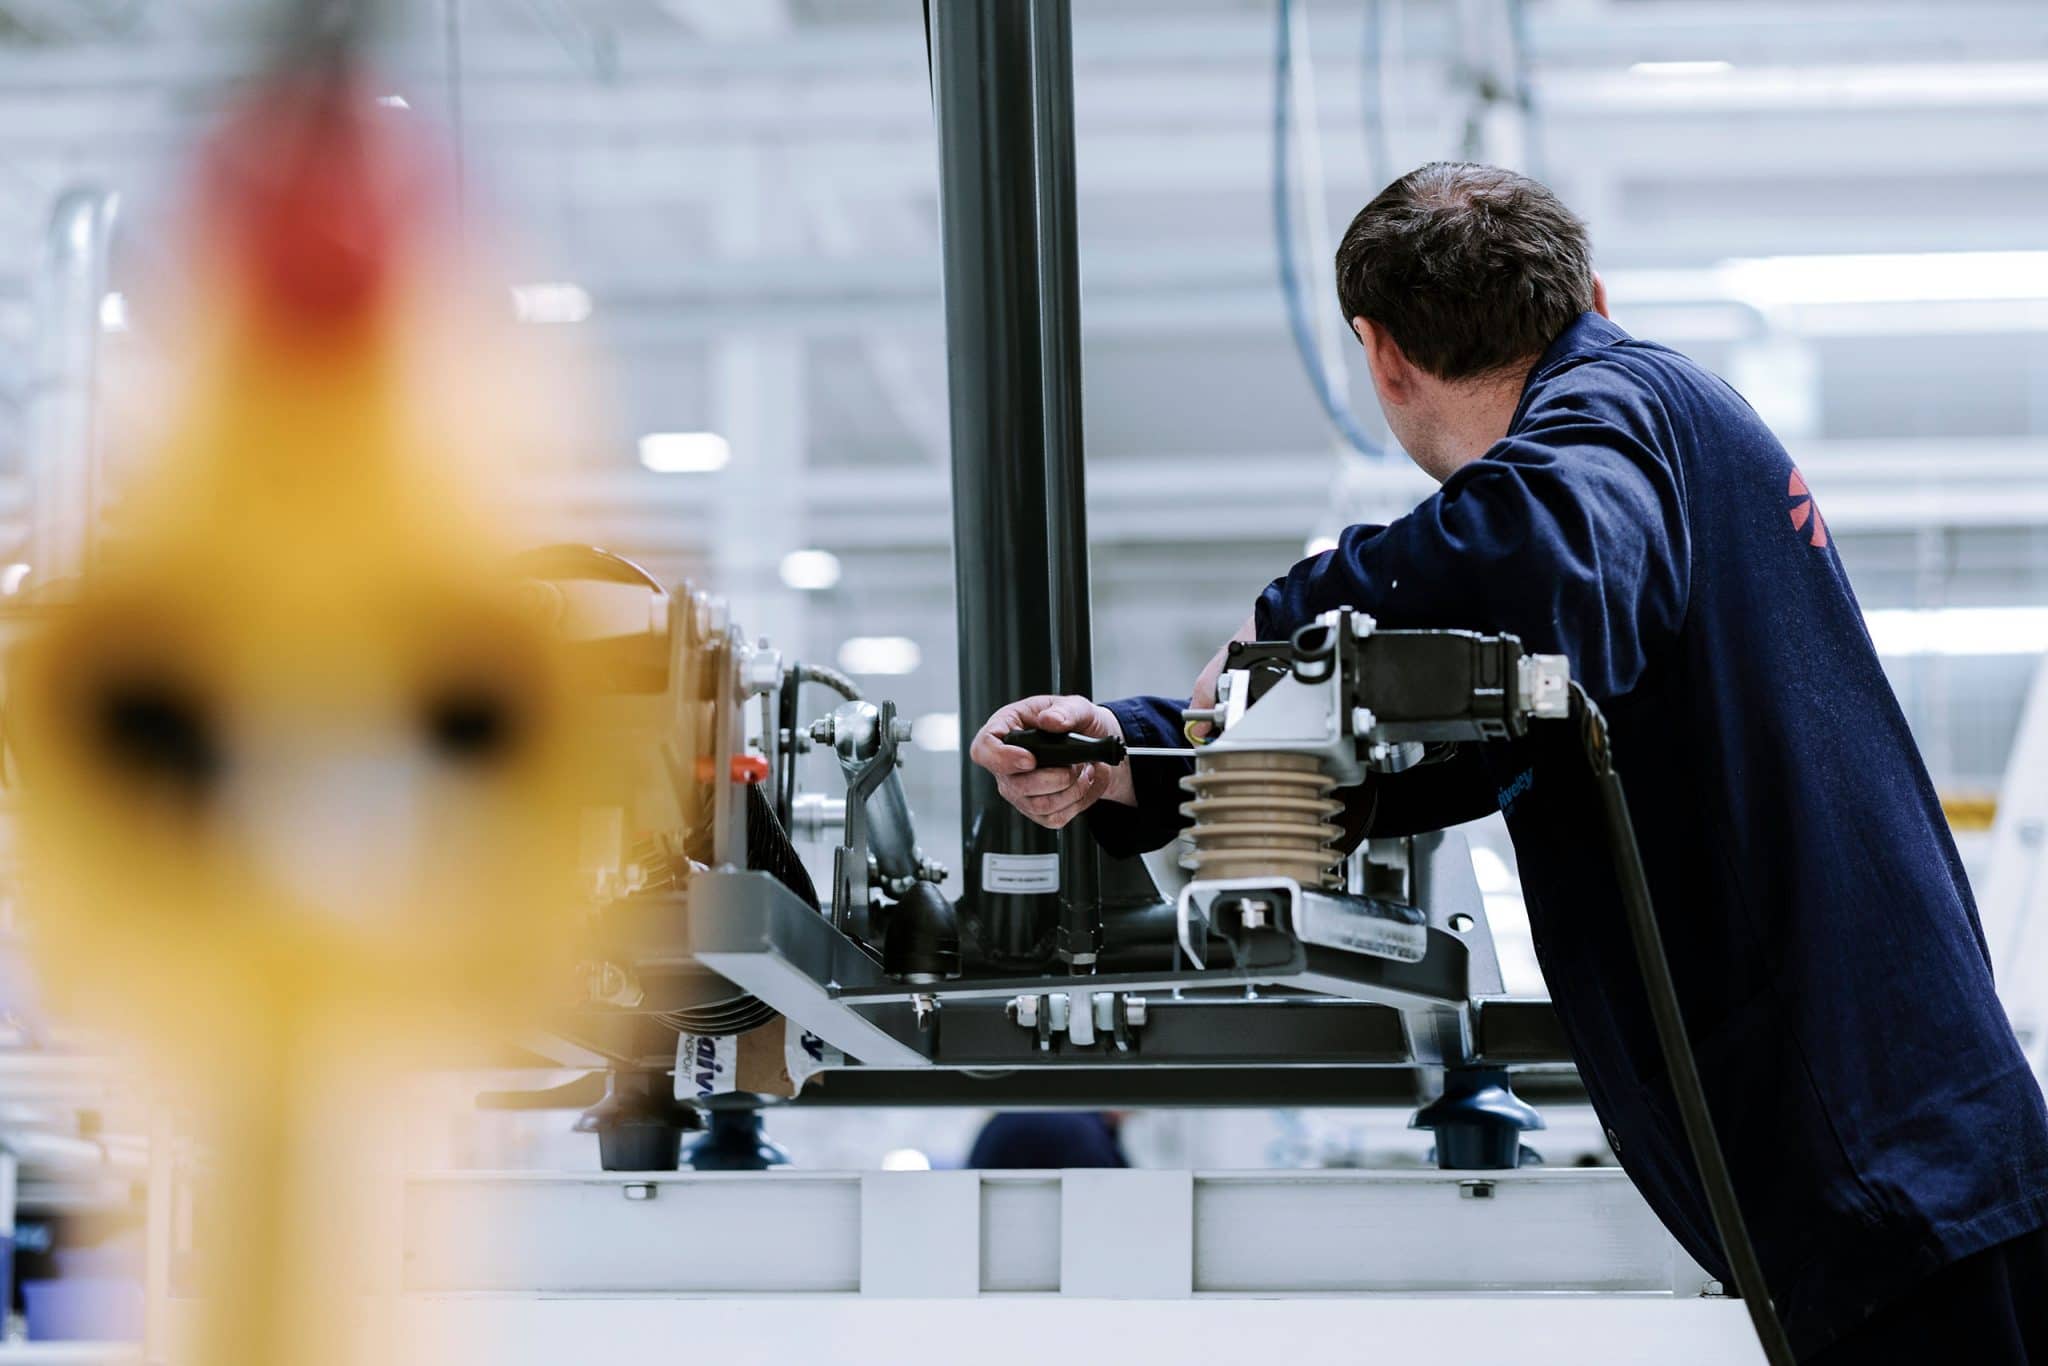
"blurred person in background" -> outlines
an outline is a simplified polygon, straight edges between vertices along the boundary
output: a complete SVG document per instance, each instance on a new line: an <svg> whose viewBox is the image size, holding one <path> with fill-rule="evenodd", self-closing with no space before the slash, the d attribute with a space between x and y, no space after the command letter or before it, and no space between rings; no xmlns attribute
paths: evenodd
<svg viewBox="0 0 2048 1366"><path fill-rule="evenodd" d="M985 1124L973 1144L965 1165L971 1169L1049 1170L1079 1168L1125 1168L1131 1165L1120 1143L1121 1114L1114 1112L1020 1112L996 1114Z"/></svg>

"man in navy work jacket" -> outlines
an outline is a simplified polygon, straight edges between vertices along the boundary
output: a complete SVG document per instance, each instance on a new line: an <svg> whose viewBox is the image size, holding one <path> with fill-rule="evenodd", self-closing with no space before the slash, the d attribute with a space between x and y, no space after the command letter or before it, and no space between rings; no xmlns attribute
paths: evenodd
<svg viewBox="0 0 2048 1366"><path fill-rule="evenodd" d="M1442 488L1390 526L1352 526L1334 550L1300 562L1265 589L1240 637L1274 640L1339 605L1368 611L1384 628L1460 628L1516 634L1533 651L1561 652L1605 714L1708 1099L1775 1303L1802 1361L2048 1363L2048 1114L1996 997L1973 900L1929 778L1879 663L1820 507L1780 443L1733 389L1676 352L1634 339L1609 320L1583 225L1544 186L1499 169L1439 162L1396 180L1352 221L1336 257L1340 302L1365 351L1389 428ZM1729 1279L1661 1060L1613 876L1598 802L1571 726L1552 726L1346 792L1353 832L1400 835L1504 812L1515 843L1542 968L1586 1086L1621 1163L1672 1232L1708 1270ZM998 737L1021 725L1117 736L1142 747L1180 744L1179 702L1032 697L999 711L971 747L1013 805L1054 828L1094 805L1091 825L1109 852L1128 855L1172 840L1185 761L1162 757L1046 771ZM1222 653L1196 681L1193 706L1210 704Z"/></svg>

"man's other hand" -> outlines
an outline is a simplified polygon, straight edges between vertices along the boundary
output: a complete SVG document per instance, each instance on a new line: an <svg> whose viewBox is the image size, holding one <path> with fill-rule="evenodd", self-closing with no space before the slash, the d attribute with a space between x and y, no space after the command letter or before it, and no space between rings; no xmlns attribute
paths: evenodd
<svg viewBox="0 0 2048 1366"><path fill-rule="evenodd" d="M1215 707L1217 684L1225 665L1230 643L1257 639L1256 617L1248 616L1235 635L1219 649L1204 668L1194 684L1189 704L1189 710L1206 710ZM1198 738L1211 732L1214 728L1208 721L1195 721L1189 727L1190 734Z"/></svg>
<svg viewBox="0 0 2048 1366"><path fill-rule="evenodd" d="M1040 826L1059 829L1102 798L1135 806L1135 793L1127 761L1112 767L1098 762L1040 769L1029 751L1002 743L1002 737L1012 731L1030 729L1122 739L1121 727L1113 713L1083 696L1039 695L1011 703L992 715L973 739L969 752L972 761L995 775L998 790L1005 800Z"/></svg>

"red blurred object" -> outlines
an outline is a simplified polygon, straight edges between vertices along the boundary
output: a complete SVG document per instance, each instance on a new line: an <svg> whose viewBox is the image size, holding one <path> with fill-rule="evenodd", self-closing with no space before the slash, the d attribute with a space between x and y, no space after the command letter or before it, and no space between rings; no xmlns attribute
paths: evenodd
<svg viewBox="0 0 2048 1366"><path fill-rule="evenodd" d="M353 72L328 70L277 77L260 88L229 118L204 155L199 181L204 229L243 281L260 312L297 335L347 332L374 314L410 247L445 218L448 177L426 138L410 121L378 106L369 87Z"/></svg>
<svg viewBox="0 0 2048 1366"><path fill-rule="evenodd" d="M744 784L752 784L766 781L770 772L768 761L764 756L754 754L734 755L730 762L731 781ZM710 783L716 771L714 761L707 756L698 758L695 771L698 783Z"/></svg>

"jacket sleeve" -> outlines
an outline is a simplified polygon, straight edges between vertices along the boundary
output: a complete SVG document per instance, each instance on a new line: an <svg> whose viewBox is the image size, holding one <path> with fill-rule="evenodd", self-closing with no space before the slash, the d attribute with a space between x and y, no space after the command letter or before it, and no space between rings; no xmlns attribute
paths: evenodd
<svg viewBox="0 0 2048 1366"><path fill-rule="evenodd" d="M1088 827L1101 849L1115 857L1131 857L1165 846L1175 838L1185 823L1178 809L1185 796L1178 783L1193 772L1192 760L1157 756L1128 758L1137 800L1135 807L1111 802L1097 802L1087 813ZM1148 697L1136 697L1103 702L1117 718L1127 745L1165 748L1187 746L1180 719L1187 701Z"/></svg>
<svg viewBox="0 0 2048 1366"><path fill-rule="evenodd" d="M1601 701L1632 689L1655 647L1678 631L1688 594L1689 541L1681 486L1670 458L1670 427L1653 395L1612 361L1594 361L1547 382L1509 436L1452 476L1414 511L1383 528L1352 527L1335 549L1301 562L1267 588L1255 610L1260 637L1281 638L1322 612L1345 605L1369 612L1386 628L1459 628L1516 634L1533 651L1566 653L1576 678Z"/></svg>

